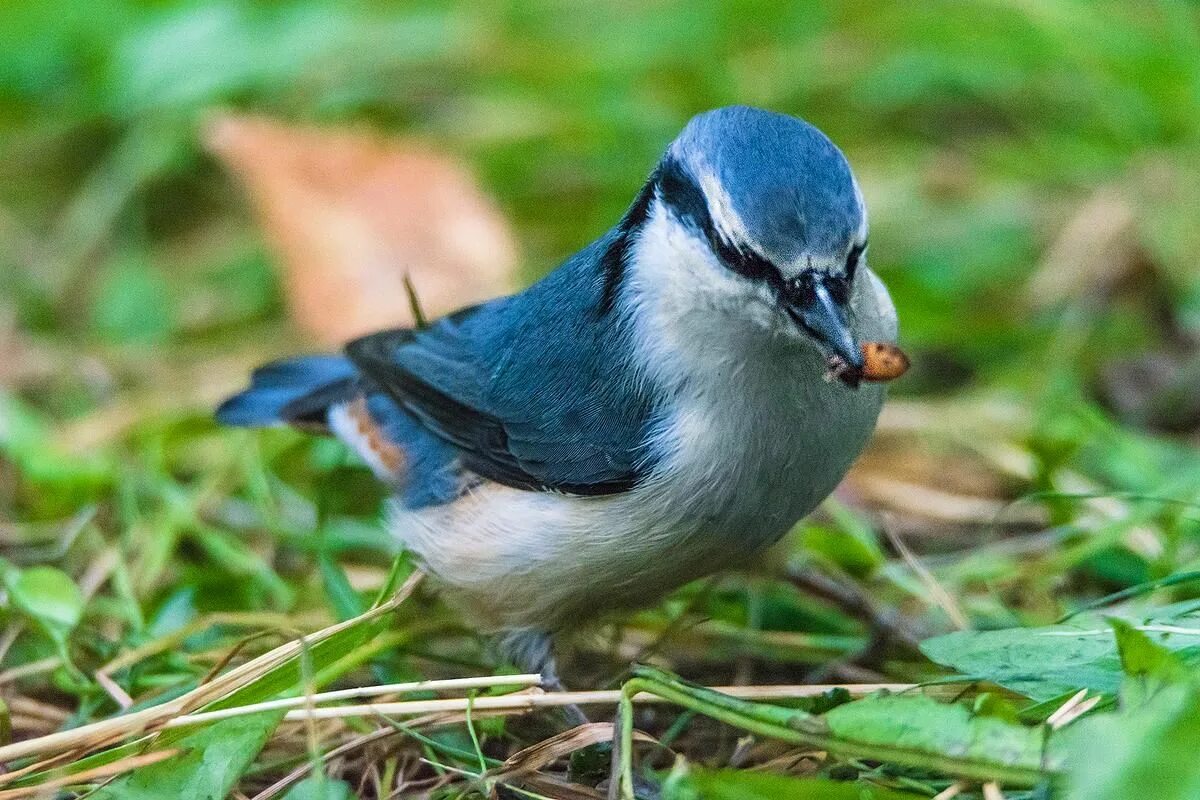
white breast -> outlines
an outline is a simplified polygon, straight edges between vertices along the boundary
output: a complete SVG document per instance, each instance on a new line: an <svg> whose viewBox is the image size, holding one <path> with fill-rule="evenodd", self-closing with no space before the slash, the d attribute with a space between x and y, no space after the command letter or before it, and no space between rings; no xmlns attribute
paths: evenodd
<svg viewBox="0 0 1200 800"><path fill-rule="evenodd" d="M657 457L655 472L630 492L602 497L576 497L518 490L485 482L451 505L412 511L396 508L392 529L449 588L449 597L469 610L479 623L496 628L536 627L550 629L606 609L639 605L689 580L744 560L775 540L831 492L871 435L882 401L882 388L865 383L858 391L824 380L823 357L788 330L776 328L768 298L746 298L745 289L721 268L702 261L711 255L660 215L653 216L625 288L625 299L635 304L642 378L675 399L650 444ZM863 339L895 339L895 312L878 280L866 271L856 283L852 322Z"/></svg>

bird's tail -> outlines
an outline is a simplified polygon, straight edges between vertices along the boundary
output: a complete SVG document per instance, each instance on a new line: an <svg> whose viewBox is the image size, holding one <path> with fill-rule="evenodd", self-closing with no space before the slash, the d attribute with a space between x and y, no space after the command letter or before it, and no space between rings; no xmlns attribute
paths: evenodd
<svg viewBox="0 0 1200 800"><path fill-rule="evenodd" d="M328 410L359 395L359 375L351 362L344 357L332 355L309 355L277 361L265 365L252 372L249 388L225 400L218 408L215 415L218 422L228 425L254 427L287 424L309 427L328 428Z"/></svg>

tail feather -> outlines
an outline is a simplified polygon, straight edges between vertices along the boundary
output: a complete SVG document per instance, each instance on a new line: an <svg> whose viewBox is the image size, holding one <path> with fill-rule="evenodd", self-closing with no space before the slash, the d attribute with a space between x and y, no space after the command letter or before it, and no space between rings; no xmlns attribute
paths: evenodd
<svg viewBox="0 0 1200 800"><path fill-rule="evenodd" d="M228 425L254 427L280 424L327 425L326 415L330 406L355 396L358 391L358 374L351 362L344 357L331 355L314 355L275 361L252 372L250 387L224 401L217 409L215 415L218 422Z"/></svg>
<svg viewBox="0 0 1200 800"><path fill-rule="evenodd" d="M288 424L337 437L359 455L381 480L385 481L399 494L407 508L414 509L448 502L462 492L462 479L457 465L458 451L397 405L392 398L372 387L348 359L336 355L302 356L273 362L253 371L248 388L224 401L214 413L218 422L232 426L257 427Z"/></svg>

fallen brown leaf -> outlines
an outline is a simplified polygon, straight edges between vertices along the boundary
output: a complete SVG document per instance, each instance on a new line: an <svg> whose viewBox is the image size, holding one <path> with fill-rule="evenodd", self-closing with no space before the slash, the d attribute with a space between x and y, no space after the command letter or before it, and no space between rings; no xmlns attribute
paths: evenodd
<svg viewBox="0 0 1200 800"><path fill-rule="evenodd" d="M403 280L408 274L426 314L432 317L512 290L517 257L514 239L505 219L460 162L410 140L396 140L357 130L298 126L262 117L226 114L212 118L203 135L207 148L244 183L280 269L294 324L323 344L332 345L375 329L414 323Z"/></svg>

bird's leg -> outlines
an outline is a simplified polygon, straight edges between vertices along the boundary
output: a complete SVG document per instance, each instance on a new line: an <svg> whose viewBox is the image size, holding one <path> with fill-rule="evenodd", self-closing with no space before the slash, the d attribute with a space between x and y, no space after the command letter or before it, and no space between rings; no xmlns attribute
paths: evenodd
<svg viewBox="0 0 1200 800"><path fill-rule="evenodd" d="M507 632L497 639L497 645L501 656L524 672L541 674L543 688L549 691L562 692L567 690L559 677L553 651L553 636L549 632L535 629L520 629ZM571 728L591 722L577 705L571 704L560 708Z"/></svg>

